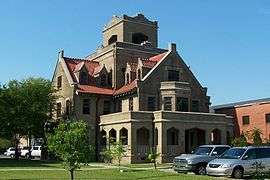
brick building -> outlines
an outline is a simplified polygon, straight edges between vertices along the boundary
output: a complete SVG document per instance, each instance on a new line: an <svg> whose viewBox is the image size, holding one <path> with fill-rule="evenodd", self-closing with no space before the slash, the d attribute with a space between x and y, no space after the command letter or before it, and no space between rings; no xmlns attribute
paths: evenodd
<svg viewBox="0 0 270 180"><path fill-rule="evenodd" d="M235 103L220 105L211 107L215 113L221 114L225 114L234 117L235 122L234 123L234 135L239 136L242 132L246 132L251 130L254 128L259 128L262 132L262 139L270 139L270 98L266 98L264 99L260 99L248 101L239 102Z"/></svg>
<svg viewBox="0 0 270 180"><path fill-rule="evenodd" d="M225 115L209 113L210 98L207 94L207 88L202 86L177 52L176 44L169 44L168 49L158 48L158 21L150 21L143 14L139 14L133 17L125 15L120 17L114 16L108 24L103 28L103 44L93 53L83 58L77 58L65 57L63 51L59 52L58 60L53 77L53 83L57 90L58 99L56 106L55 118L74 119L84 119L88 124L90 141L96 148L96 155L105 148L109 147L109 140L120 141L126 146L127 151L124 161L130 163L145 161L147 152L153 147L161 154L159 162L169 162L178 154L191 151L191 149L201 144L225 144L233 132L233 122L231 117Z"/></svg>

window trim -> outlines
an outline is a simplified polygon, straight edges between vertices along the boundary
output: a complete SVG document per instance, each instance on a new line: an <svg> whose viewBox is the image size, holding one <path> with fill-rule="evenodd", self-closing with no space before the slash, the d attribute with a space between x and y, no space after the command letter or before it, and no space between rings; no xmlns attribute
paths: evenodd
<svg viewBox="0 0 270 180"><path fill-rule="evenodd" d="M270 113L266 113L265 116L265 121L266 123L270 123Z"/></svg>
<svg viewBox="0 0 270 180"><path fill-rule="evenodd" d="M250 116L249 115L245 115L243 116L242 117L242 125L249 125L250 123ZM248 122L245 122L246 119L244 118L248 118Z"/></svg>

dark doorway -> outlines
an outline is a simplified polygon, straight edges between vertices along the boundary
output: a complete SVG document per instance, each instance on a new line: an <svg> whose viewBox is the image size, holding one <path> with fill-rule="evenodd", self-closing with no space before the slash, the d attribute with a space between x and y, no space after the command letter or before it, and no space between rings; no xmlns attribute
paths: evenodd
<svg viewBox="0 0 270 180"><path fill-rule="evenodd" d="M201 145L205 144L205 131L201 129L197 128L193 128L191 129L185 130L185 152L188 153L189 153L197 147Z"/></svg>

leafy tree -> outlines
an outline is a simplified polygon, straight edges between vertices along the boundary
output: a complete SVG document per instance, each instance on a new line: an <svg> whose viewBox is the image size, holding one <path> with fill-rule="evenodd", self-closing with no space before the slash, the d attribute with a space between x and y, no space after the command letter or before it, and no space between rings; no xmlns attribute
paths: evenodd
<svg viewBox="0 0 270 180"><path fill-rule="evenodd" d="M0 87L0 125L0 136L5 137L13 137L16 148L18 145L18 138L25 135L29 137L34 136L44 138L44 124L51 118L50 113L52 104L54 103L55 97L53 94L54 91L50 81L45 79L39 78L31 78L20 81L12 80L6 85Z"/></svg>
<svg viewBox="0 0 270 180"><path fill-rule="evenodd" d="M92 154L93 150L89 144L87 125L82 121L78 121L80 122L76 122L60 123L59 126L53 131L55 132L48 136L48 147L50 151L56 153L57 156L62 160L63 160L63 165L66 170L69 171L71 180L75 179L74 178L74 172L75 170L80 168L80 163L85 163L89 162Z"/></svg>
<svg viewBox="0 0 270 180"><path fill-rule="evenodd" d="M154 167L154 169L157 169L157 158L158 158L160 154L158 153L157 152L155 148L151 148L150 152L149 152L147 157L150 162L153 163Z"/></svg>
<svg viewBox="0 0 270 180"><path fill-rule="evenodd" d="M257 146L264 144L263 143L261 138L261 134L262 134L261 130L257 128L254 128L251 132L251 137L253 141L253 144Z"/></svg>
<svg viewBox="0 0 270 180"><path fill-rule="evenodd" d="M112 158L118 162L118 166L120 170L121 162L122 158L125 156L125 152L126 152L125 148L122 144L121 142L115 142L110 148L110 150Z"/></svg>
<svg viewBox="0 0 270 180"><path fill-rule="evenodd" d="M0 155L2 153L12 145L11 140L3 138L0 138Z"/></svg>
<svg viewBox="0 0 270 180"><path fill-rule="evenodd" d="M105 163L111 163L113 158L112 154L111 149L105 149L100 153L102 157L102 158Z"/></svg>
<svg viewBox="0 0 270 180"><path fill-rule="evenodd" d="M241 137L237 137L231 140L233 141L230 143L234 146L241 147L243 147L248 145L247 140L247 139L244 133L243 133L239 136Z"/></svg>

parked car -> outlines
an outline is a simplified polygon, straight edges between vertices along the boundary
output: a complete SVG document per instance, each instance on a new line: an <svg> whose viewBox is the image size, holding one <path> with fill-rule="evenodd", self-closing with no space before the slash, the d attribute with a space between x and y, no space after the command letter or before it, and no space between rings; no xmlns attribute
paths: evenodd
<svg viewBox="0 0 270 180"><path fill-rule="evenodd" d="M178 172L195 172L193 173L198 174L202 175L206 174L206 167L208 162L216 158L222 154L231 147L227 145L202 145L195 149L192 153L193 154L183 154L174 158L173 167L174 170Z"/></svg>
<svg viewBox="0 0 270 180"><path fill-rule="evenodd" d="M29 156L29 147L23 147L21 150L21 154L20 155L21 157L25 157L28 158Z"/></svg>
<svg viewBox="0 0 270 180"><path fill-rule="evenodd" d="M41 146L32 146L31 151L30 149L31 157L41 157Z"/></svg>
<svg viewBox="0 0 270 180"><path fill-rule="evenodd" d="M231 176L238 179L243 178L243 176L249 175L253 175L259 169L260 172L269 172L270 170L270 146L260 147L254 147L251 146L247 147L238 147L232 148L225 152L222 156L217 159L210 161L206 168L207 172L208 175L221 176Z"/></svg>
<svg viewBox="0 0 270 180"><path fill-rule="evenodd" d="M9 148L8 148L4 154L6 156L10 156L12 158L16 157L15 156L15 147L11 147ZM18 152L20 156L20 148L18 148Z"/></svg>

